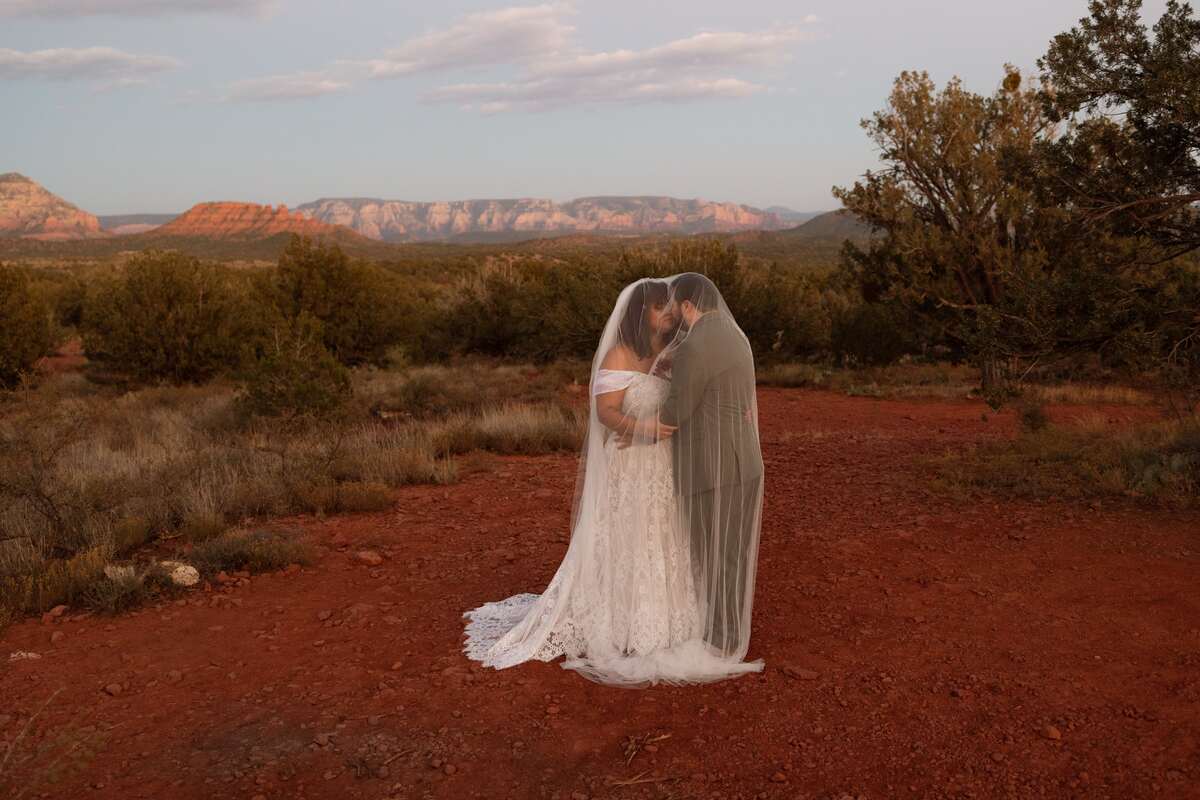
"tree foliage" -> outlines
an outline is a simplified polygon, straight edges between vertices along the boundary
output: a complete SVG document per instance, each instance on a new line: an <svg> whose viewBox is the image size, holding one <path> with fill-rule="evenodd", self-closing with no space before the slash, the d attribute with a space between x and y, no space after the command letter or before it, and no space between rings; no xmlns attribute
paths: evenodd
<svg viewBox="0 0 1200 800"><path fill-rule="evenodd" d="M89 358L136 380L178 383L202 382L240 363L254 323L243 293L228 270L179 253L151 251L135 256L121 271L94 284L84 303L81 324L82 339Z"/></svg>
<svg viewBox="0 0 1200 800"><path fill-rule="evenodd" d="M1200 23L1188 3L1171 0L1152 32L1141 22L1142 0L1091 0L1089 15L1076 27L1055 37L1039 64L1046 87L1042 97L1048 119L1069 121L1070 127L1064 136L1043 143L1044 191L1081 214L1090 225L1146 239L1162 248L1164 258L1200 247L1200 67Z"/></svg>
<svg viewBox="0 0 1200 800"><path fill-rule="evenodd" d="M1040 142L1055 133L1044 112L1039 91L1026 85L1017 70L1007 66L1001 86L990 96L971 93L955 78L938 92L926 73L904 72L897 80L887 106L862 123L878 149L885 168L867 174L851 188L834 188L846 207L883 234L863 246L846 243L845 265L867 301L895 300L951 342L960 345L982 368L985 397L996 406L1013 391L1012 379L1029 364L1067 353L1103 349L1127 320L1134 298L1130 293L1127 243L1115 237L1082 230L1062 206L1045 200L1027 181L1013 178L1011 163L1028 163Z"/></svg>
<svg viewBox="0 0 1200 800"><path fill-rule="evenodd" d="M55 323L53 310L43 295L36 291L25 272L17 268L0 263L0 388L13 388L41 357L49 354L58 343L58 328Z"/></svg>
<svg viewBox="0 0 1200 800"><path fill-rule="evenodd" d="M307 316L307 325L316 325L322 345L340 362L347 365L381 362L390 346L402 336L406 321L416 316L416 308L402 293L389 272L373 264L351 260L336 244L311 240L307 237L294 236L280 257L276 269L267 274L260 284L260 296L264 306L290 325Z"/></svg>

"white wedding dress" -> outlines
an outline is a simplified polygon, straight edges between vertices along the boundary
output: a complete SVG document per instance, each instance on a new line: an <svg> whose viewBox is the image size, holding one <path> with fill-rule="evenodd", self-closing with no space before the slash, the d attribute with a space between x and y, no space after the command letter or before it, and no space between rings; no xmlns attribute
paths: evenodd
<svg viewBox="0 0 1200 800"><path fill-rule="evenodd" d="M468 611L464 651L470 658L496 668L509 667L531 659L547 661L566 655L563 665L599 682L628 686L713 680L732 674L727 661L713 658L701 639L702 611L695 587L688 535L680 521L674 486L671 441L619 449L615 435L606 435L604 449L607 483L586 530L575 530L569 551L542 595L523 593ZM670 382L658 376L622 370L600 370L599 383L626 388L621 410L640 419L655 415L669 390ZM745 664L732 669L733 674L761 669L761 665Z"/></svg>

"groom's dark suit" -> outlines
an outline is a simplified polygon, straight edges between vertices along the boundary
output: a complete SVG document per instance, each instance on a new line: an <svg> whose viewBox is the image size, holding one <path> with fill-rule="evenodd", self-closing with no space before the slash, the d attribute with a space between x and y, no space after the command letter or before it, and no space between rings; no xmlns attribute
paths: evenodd
<svg viewBox="0 0 1200 800"><path fill-rule="evenodd" d="M705 640L728 653L744 640L743 615L747 574L755 567L748 562L760 511L763 465L757 431L747 412L753 407L755 386L753 357L746 339L727 316L710 312L697 319L673 357L671 388L660 415L662 422L679 427L673 437L675 488L692 539L693 559L709 601Z"/></svg>

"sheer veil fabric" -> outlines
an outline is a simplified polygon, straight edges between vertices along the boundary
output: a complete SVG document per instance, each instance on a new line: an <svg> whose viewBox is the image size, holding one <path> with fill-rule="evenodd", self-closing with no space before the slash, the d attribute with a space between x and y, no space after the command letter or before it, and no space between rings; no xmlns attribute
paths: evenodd
<svg viewBox="0 0 1200 800"><path fill-rule="evenodd" d="M747 661L763 492L753 360L748 342L715 286L702 275L686 273L668 278L638 280L623 289L604 328L591 368L588 423L579 459L568 552L542 594L523 593L467 611L465 651L469 657L496 668L565 656L562 666L599 683L628 687L709 682L763 669L763 661Z"/></svg>

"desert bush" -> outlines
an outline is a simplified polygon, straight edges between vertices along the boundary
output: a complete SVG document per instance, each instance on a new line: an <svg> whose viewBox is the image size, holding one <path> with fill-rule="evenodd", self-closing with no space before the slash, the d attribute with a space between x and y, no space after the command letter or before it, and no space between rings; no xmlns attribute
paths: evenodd
<svg viewBox="0 0 1200 800"><path fill-rule="evenodd" d="M59 342L60 336L51 306L41 294L34 290L27 275L17 268L0 263L0 389L15 387L41 356L48 355Z"/></svg>
<svg viewBox="0 0 1200 800"><path fill-rule="evenodd" d="M1044 405L1033 398L1024 398L1019 404L1017 408L1018 419L1022 430L1031 433L1036 433L1041 431L1049 425L1049 419Z"/></svg>
<svg viewBox="0 0 1200 800"><path fill-rule="evenodd" d="M0 583L0 605L23 612L42 612L59 605L68 605L79 602L92 586L104 578L104 569L112 555L111 549L101 544L64 559L38 560L21 572L11 572L15 561L10 557L5 563L5 580Z"/></svg>
<svg viewBox="0 0 1200 800"><path fill-rule="evenodd" d="M177 590L166 570L156 562L143 566L110 564L104 568L103 575L90 583L82 593L82 603L92 610L107 614L115 614L141 606L154 598Z"/></svg>
<svg viewBox="0 0 1200 800"><path fill-rule="evenodd" d="M294 236L280 257L277 267L259 280L257 293L263 308L270 308L285 322L314 328L325 349L342 364L382 363L390 347L402 340L407 320L418 313L420 299L405 291L392 273L373 264L351 260L336 244L312 241L306 237Z"/></svg>
<svg viewBox="0 0 1200 800"><path fill-rule="evenodd" d="M450 365L424 365L398 371L360 370L355 374L354 393L357 403L368 413L385 419L404 418L426 419L461 411L478 411L487 405L509 402L555 403L564 401L564 390L571 386L586 387L590 374L590 364L579 360L564 360L536 366L474 362L462 362Z"/></svg>
<svg viewBox="0 0 1200 800"><path fill-rule="evenodd" d="M310 317L303 315L294 321L280 325L272 331L262 351L242 373L242 392L238 399L239 408L251 415L277 417L325 416L337 410L352 392L349 372L325 347L320 338L320 325Z"/></svg>
<svg viewBox="0 0 1200 800"><path fill-rule="evenodd" d="M1193 421L1168 421L1115 428L1102 417L1067 425L1047 424L1036 430L1027 430L1012 441L986 444L963 454L949 455L934 460L940 479L952 488L984 490L1034 499L1077 499L1122 498L1150 505L1177 508L1193 508L1200 504L1200 427Z"/></svg>
<svg viewBox="0 0 1200 800"><path fill-rule="evenodd" d="M516 403L508 403L503 405L485 409L480 415L456 414L432 426L429 434L436 452L448 454L458 454L476 450L484 450L500 454L521 454L528 455L578 449L581 445L584 416L582 411L568 409L560 406Z"/></svg>
<svg viewBox="0 0 1200 800"><path fill-rule="evenodd" d="M234 530L195 546L186 557L202 574L210 576L220 572L242 571L263 572L282 568L292 564L310 564L313 558L313 551L310 543L294 534L262 530Z"/></svg>
<svg viewBox="0 0 1200 800"><path fill-rule="evenodd" d="M245 297L235 284L228 270L178 253L151 251L135 256L120 272L98 281L85 300L81 323L82 340L89 359L140 381L203 382L237 365L245 355L254 321Z"/></svg>
<svg viewBox="0 0 1200 800"><path fill-rule="evenodd" d="M759 385L768 386L796 388L802 387L811 388L825 386L828 380L829 370L819 365L803 363L778 363L769 365L756 371L756 380Z"/></svg>
<svg viewBox="0 0 1200 800"><path fill-rule="evenodd" d="M367 512L389 510L395 503L393 491L384 483L351 481L349 482L303 485L297 488L296 492L299 505L306 511L323 514L328 513Z"/></svg>
<svg viewBox="0 0 1200 800"><path fill-rule="evenodd" d="M882 303L863 303L850 307L834 316L831 326L831 349L833 354L841 363L868 366L884 366L894 363L902 356L914 352L916 348L911 331L902 324L897 309Z"/></svg>
<svg viewBox="0 0 1200 800"><path fill-rule="evenodd" d="M748 273L741 281L730 310L750 341L756 361L760 364L799 359L810 359L824 356L830 349L835 300L823 285L823 279L813 275L788 271L773 265L765 270Z"/></svg>

